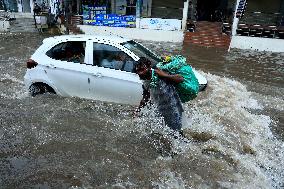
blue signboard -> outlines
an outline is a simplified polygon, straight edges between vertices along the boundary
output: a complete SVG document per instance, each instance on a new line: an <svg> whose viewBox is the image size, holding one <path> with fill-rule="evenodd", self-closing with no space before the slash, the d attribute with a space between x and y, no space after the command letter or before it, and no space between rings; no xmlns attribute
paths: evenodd
<svg viewBox="0 0 284 189"><path fill-rule="evenodd" d="M107 14L106 7L96 7L88 5L84 5L82 6L83 10L83 18L84 24L90 25L103 26L122 27L135 27L136 20L136 16L132 15L127 15L111 14Z"/></svg>

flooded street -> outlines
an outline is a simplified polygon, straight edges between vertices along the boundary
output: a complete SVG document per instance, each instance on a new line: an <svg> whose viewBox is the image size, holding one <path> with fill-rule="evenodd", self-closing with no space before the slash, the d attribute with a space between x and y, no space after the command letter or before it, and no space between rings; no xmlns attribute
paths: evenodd
<svg viewBox="0 0 284 189"><path fill-rule="evenodd" d="M6 189L22 188L53 189L70 188L74 189L109 188L121 189L126 188L156 188L197 189L212 188L245 189L250 188L277 189L284 188L284 54L238 50L233 49L229 52L217 49L192 46L184 48L179 44L143 42L146 46L160 54L182 54L188 57L190 64L207 78L209 86L195 99L184 105L185 112L184 129L186 139L174 138L167 135L169 130L163 127L151 109L143 109L143 117L133 119L133 111L136 107L75 98L70 98L49 94L30 97L24 86L23 78L26 70L26 61L46 36L35 34L0 34L0 187Z"/></svg>

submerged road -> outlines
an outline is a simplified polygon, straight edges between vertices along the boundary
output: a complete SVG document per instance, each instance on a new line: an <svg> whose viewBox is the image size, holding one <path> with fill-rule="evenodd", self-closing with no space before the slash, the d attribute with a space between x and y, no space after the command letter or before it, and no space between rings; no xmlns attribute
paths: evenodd
<svg viewBox="0 0 284 189"><path fill-rule="evenodd" d="M31 97L24 87L23 78L26 68L25 62L47 36L34 33L27 34L0 34L0 183L1 188L100 188L228 188L232 189L247 188L284 188L284 120L284 54L236 50L229 51L191 46L184 47L180 44L143 42L147 47L160 54L182 54L188 57L189 63L204 75L209 83L208 88L192 101L184 105L185 113L185 130L186 140L167 137L167 132L151 109L145 109L143 117L133 119L132 114L135 107L74 98L67 98L49 94Z"/></svg>

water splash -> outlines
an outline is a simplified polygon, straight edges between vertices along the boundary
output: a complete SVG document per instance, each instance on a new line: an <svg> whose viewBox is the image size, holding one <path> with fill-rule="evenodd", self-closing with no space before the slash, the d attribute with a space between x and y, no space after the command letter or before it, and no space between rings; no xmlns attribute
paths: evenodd
<svg viewBox="0 0 284 189"><path fill-rule="evenodd" d="M168 170L160 173L158 181L154 181L153 180L152 185L154 188L165 189L171 188L176 189L184 189L189 187L186 187L184 182L181 176L182 175L177 175L177 174Z"/></svg>
<svg viewBox="0 0 284 189"><path fill-rule="evenodd" d="M253 98L253 93L247 91L246 87L240 83L230 79L204 73L209 81L209 86L206 92L194 100L184 105L185 112L184 131L186 137L186 141L172 137L168 137L170 131L162 123L162 119L157 117L152 108L148 108L142 113L146 115L138 119L135 127L144 135L148 135L156 132L167 137L171 144L171 152L175 152L173 158L182 159L183 163L193 163L191 162L186 162L180 157L184 156L190 159L195 159L198 164L212 164L203 170L212 173L211 178L204 178L205 172L200 175L202 183L210 182L209 187L213 183L218 183L219 187L240 188L280 188L283 184L283 168L278 166L284 163L283 142L276 139L271 132L270 127L272 121L270 117L265 115L251 113L251 110L262 110L265 106ZM187 186L197 187L202 185L197 185L187 180ZM229 175L221 179L225 171ZM219 170L215 166L224 167ZM166 187L162 183L159 188ZM192 165L185 165L189 169ZM214 179L212 175L220 179ZM179 170L174 173L178 174Z"/></svg>

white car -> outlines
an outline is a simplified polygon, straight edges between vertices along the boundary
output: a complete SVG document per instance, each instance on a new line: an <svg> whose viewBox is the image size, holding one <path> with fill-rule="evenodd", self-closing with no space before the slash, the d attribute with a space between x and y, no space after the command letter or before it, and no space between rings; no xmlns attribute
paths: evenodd
<svg viewBox="0 0 284 189"><path fill-rule="evenodd" d="M148 57L154 64L162 60L158 56L140 44L134 41L115 36L74 35L66 35L47 38L43 40L43 43L36 51L27 62L27 70L24 77L25 85L33 96L37 94L41 94L46 92L50 92L65 96L71 96L125 104L138 105L142 97L142 82L137 74L134 73L134 68L137 61L142 57ZM207 79L194 70L200 85L200 89L206 88L207 83Z"/></svg>

